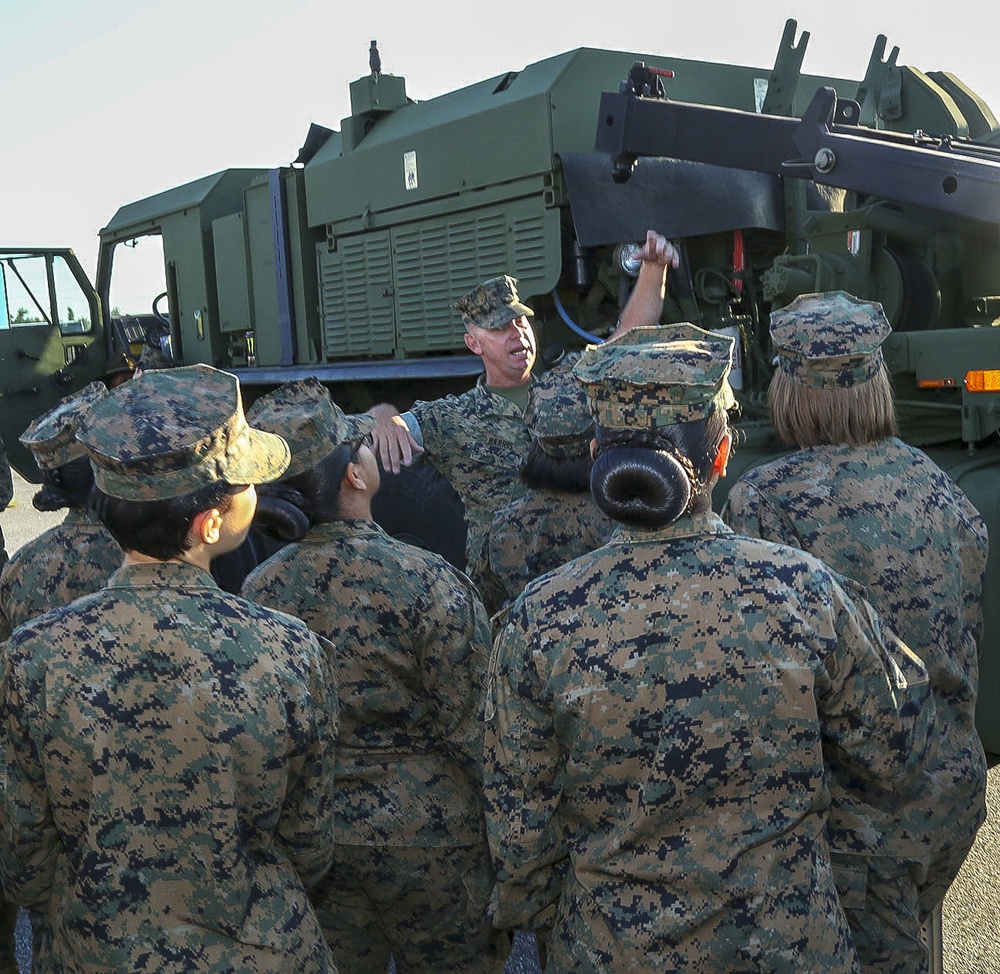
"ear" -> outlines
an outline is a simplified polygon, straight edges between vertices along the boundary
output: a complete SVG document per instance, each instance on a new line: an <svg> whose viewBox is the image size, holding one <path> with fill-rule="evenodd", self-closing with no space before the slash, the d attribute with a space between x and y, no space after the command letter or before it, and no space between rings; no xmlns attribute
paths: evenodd
<svg viewBox="0 0 1000 974"><path fill-rule="evenodd" d="M733 438L731 432L727 432L724 436L719 445L717 455L713 462L712 469L713 474L720 478L725 477Z"/></svg>
<svg viewBox="0 0 1000 974"><path fill-rule="evenodd" d="M364 491L367 485L361 473L359 465L349 461L345 470L344 478L346 485L355 490Z"/></svg>
<svg viewBox="0 0 1000 974"><path fill-rule="evenodd" d="M213 509L197 514L192 522L191 531L199 543L206 545L212 545L220 541L223 516L219 509Z"/></svg>
<svg viewBox="0 0 1000 974"><path fill-rule="evenodd" d="M592 438L590 441L590 456L591 460L596 460L596 452L598 444L596 438Z"/></svg>
<svg viewBox="0 0 1000 974"><path fill-rule="evenodd" d="M467 346L475 355L482 355L482 349L478 339L467 330L464 334L464 341Z"/></svg>

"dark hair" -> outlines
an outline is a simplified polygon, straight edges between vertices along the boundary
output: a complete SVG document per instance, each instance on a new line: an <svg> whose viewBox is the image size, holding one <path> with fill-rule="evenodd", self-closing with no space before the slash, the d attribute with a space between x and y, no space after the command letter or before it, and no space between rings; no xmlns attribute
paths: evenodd
<svg viewBox="0 0 1000 974"><path fill-rule="evenodd" d="M707 487L719 445L729 428L727 414L719 409L708 418L649 430L597 430L597 454L591 474L591 490L596 504L611 519L637 527L656 528L671 524L686 512L698 513L710 509L711 494Z"/></svg>
<svg viewBox="0 0 1000 974"><path fill-rule="evenodd" d="M90 506L123 550L136 552L164 561L178 557L191 547L189 532L195 517L200 513L214 508L224 513L231 507L233 496L246 488L221 481L181 496L162 500L140 501L125 500L107 495L95 485L90 494Z"/></svg>
<svg viewBox="0 0 1000 974"><path fill-rule="evenodd" d="M573 493L584 493L590 489L590 474L592 462L589 452L589 440L584 444L580 455L570 456L553 456L545 453L537 440L533 439L525 462L520 469L520 478L523 484L532 490L552 490Z"/></svg>
<svg viewBox="0 0 1000 974"><path fill-rule="evenodd" d="M332 522L341 519L340 488L348 463L356 461L361 445L359 441L351 444L341 444L312 468L277 482L263 485L258 488L258 505L253 524L264 534L281 541L292 542L301 540L315 524Z"/></svg>
<svg viewBox="0 0 1000 974"><path fill-rule="evenodd" d="M92 468L87 456L80 456L55 468L40 468L41 486L32 499L33 506L38 510L44 512L56 511L63 508L82 509L87 507L91 488L94 481Z"/></svg>

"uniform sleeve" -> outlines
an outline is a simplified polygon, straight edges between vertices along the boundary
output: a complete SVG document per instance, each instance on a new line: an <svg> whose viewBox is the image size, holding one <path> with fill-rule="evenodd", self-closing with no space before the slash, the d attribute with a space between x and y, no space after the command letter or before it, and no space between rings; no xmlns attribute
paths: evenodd
<svg viewBox="0 0 1000 974"><path fill-rule="evenodd" d="M0 869L6 897L26 907L40 909L50 897L61 844L49 803L44 771L30 728L28 716L40 687L33 687L21 668L13 664L6 644L2 649L4 661L3 686L0 692L0 726L3 730L4 772L0 812Z"/></svg>
<svg viewBox="0 0 1000 974"><path fill-rule="evenodd" d="M721 517L736 534L781 543L804 550L808 550L789 518L779 509L771 504L765 494L753 485L742 480L733 485L723 508Z"/></svg>
<svg viewBox="0 0 1000 974"><path fill-rule="evenodd" d="M428 624L419 647L424 689L432 705L438 738L451 756L467 774L478 792L482 774L483 728L481 719L486 671L491 640L489 619L472 583L464 576L441 559L440 574L427 590L425 607L418 614Z"/></svg>
<svg viewBox="0 0 1000 974"><path fill-rule="evenodd" d="M499 928L529 927L541 930L551 926L568 867L568 855L558 815L561 794L560 773L562 758L553 722L533 656L532 630L522 598L515 602L494 650L488 677L484 792L489 844L498 876L490 904L491 921Z"/></svg>
<svg viewBox="0 0 1000 974"><path fill-rule="evenodd" d="M916 796L926 784L922 776L932 754L936 733L936 712L927 672L919 658L880 619L865 598L861 586L841 578L843 586L834 584L831 600L839 646L825 659L826 684L819 700L826 758L838 779L854 796L883 809Z"/></svg>
<svg viewBox="0 0 1000 974"><path fill-rule="evenodd" d="M328 871L333 861L334 829L334 773L339 717L336 687L332 664L335 649L327 639L310 635L313 650L306 712L298 715L302 722L303 749L290 759L288 789L275 840L283 849L306 886L315 885Z"/></svg>
<svg viewBox="0 0 1000 974"><path fill-rule="evenodd" d="M411 410L400 414L406 424L414 440L419 446L423 447L423 434L418 416Z"/></svg>

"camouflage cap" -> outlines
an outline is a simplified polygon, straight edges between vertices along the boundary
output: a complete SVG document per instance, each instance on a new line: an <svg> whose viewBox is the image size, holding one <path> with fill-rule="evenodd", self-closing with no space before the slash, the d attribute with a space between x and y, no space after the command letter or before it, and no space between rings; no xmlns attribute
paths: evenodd
<svg viewBox="0 0 1000 974"><path fill-rule="evenodd" d="M105 493L121 499L137 501L160 500L180 496L221 481L234 485L266 483L280 478L289 463L289 449L281 437L249 427L244 413L237 377L206 365L145 372L115 390L88 409L76 433L91 459L97 486Z"/></svg>
<svg viewBox="0 0 1000 974"><path fill-rule="evenodd" d="M575 456L588 452L590 439L594 436L594 422L590 412L585 391L575 377L572 368L559 366L534 378L529 388L528 401L524 416L527 427L544 453L558 457Z"/></svg>
<svg viewBox="0 0 1000 974"><path fill-rule="evenodd" d="M178 366L178 362L159 348L145 343L142 348L137 365L142 371L171 369Z"/></svg>
<svg viewBox="0 0 1000 974"><path fill-rule="evenodd" d="M488 280L454 302L452 307L460 313L466 326L472 325L488 330L499 330L509 322L523 315L533 316L533 310L521 303L517 292L515 279L506 275Z"/></svg>
<svg viewBox="0 0 1000 974"><path fill-rule="evenodd" d="M595 421L602 427L620 429L648 429L706 418L721 409L727 410L736 404L729 380L734 339L728 336L703 330L689 323L631 330L615 341L589 346L573 370L585 389ZM634 332L637 344L628 344L623 340Z"/></svg>
<svg viewBox="0 0 1000 974"><path fill-rule="evenodd" d="M85 448L77 441L76 433L81 419L92 404L108 395L108 390L103 382L97 381L91 383L79 392L66 397L50 410L33 421L20 437L20 442L32 452L38 466L43 469L54 469L86 454Z"/></svg>
<svg viewBox="0 0 1000 974"><path fill-rule="evenodd" d="M288 382L257 400L247 412L248 419L257 427L282 436L288 444L291 451L291 460L284 474L285 478L292 477L313 467L342 444L356 441L374 428L376 420L364 414L346 415L332 399L329 392L315 376Z"/></svg>
<svg viewBox="0 0 1000 974"><path fill-rule="evenodd" d="M880 303L858 298L842 290L801 295L786 306L771 313L770 331L779 367L793 380L808 387L822 389L851 386L868 381L877 374L882 364L881 344L892 330Z"/></svg>

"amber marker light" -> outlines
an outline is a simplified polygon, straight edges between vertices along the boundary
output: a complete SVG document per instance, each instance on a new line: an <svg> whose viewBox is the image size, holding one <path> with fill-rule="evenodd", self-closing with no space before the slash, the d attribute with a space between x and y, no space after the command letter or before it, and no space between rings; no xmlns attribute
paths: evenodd
<svg viewBox="0 0 1000 974"><path fill-rule="evenodd" d="M947 378L923 379L917 380L917 387L921 389L939 389L952 388L956 387L956 383L955 378Z"/></svg>
<svg viewBox="0 0 1000 974"><path fill-rule="evenodd" d="M965 385L969 392L978 393L993 393L1000 392L1000 369L988 369L984 370L972 370L966 373L965 380Z"/></svg>

